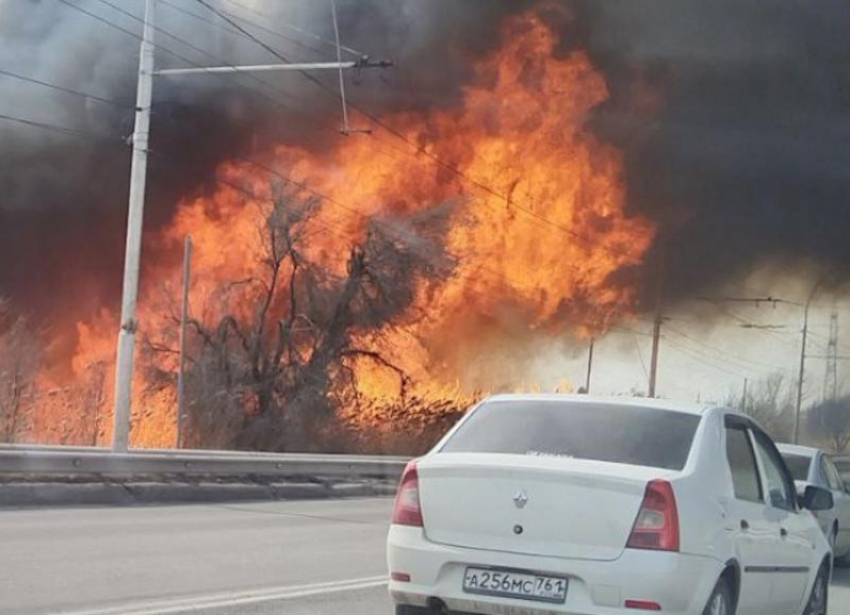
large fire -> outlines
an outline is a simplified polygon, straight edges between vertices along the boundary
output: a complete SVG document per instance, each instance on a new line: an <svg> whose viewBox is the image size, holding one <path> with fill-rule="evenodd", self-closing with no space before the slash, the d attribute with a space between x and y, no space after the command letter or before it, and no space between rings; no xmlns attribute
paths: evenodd
<svg viewBox="0 0 850 615"><path fill-rule="evenodd" d="M554 339L579 339L601 331L635 309L635 288L615 274L640 265L655 233L648 221L626 213L621 153L594 136L586 126L590 112L608 97L605 80L581 51L557 56L558 37L532 14L506 21L499 50L477 63L476 78L464 90L462 105L429 114L401 113L381 118L405 137L404 141L384 131L340 138L336 148L320 152L280 145L263 162L321 199L308 238L310 256L332 275L345 275L350 247L363 241L371 219L405 234L404 220L440 205L450 213L450 227L445 244L445 257L453 263L449 275L438 280L416 280L414 302L390 322L358 334L358 345L379 352L385 362L355 357L348 362L360 398L372 403L338 407L339 417L353 424L379 424L387 418L378 409L391 406L419 414L490 391L550 385L541 381L533 355ZM219 319L221 288L253 278L263 250L257 234L257 215L278 176L245 161L236 160L219 168L220 188L212 196L181 201L169 226L146 242L145 267L139 345L146 339L161 352L139 354L161 373L175 374L177 326L173 308L179 302L180 272L173 259L157 258L158 254L175 254L188 234L195 240L190 306L196 319ZM109 438L116 316L103 312L77 328L77 349L71 360L73 380L103 383L98 401L100 443ZM136 386L132 442L138 446L171 446L174 441L175 409L174 378L152 384L142 368ZM61 414L81 424L67 433L90 434L92 414L63 405ZM37 437L57 439L45 432L54 419L36 424ZM44 382L45 389L61 389L64 383ZM388 364L403 370L404 380Z"/></svg>

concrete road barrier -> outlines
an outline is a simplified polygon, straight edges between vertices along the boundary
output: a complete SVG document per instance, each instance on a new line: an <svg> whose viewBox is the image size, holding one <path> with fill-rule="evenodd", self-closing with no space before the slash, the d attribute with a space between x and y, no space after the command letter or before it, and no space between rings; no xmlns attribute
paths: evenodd
<svg viewBox="0 0 850 615"><path fill-rule="evenodd" d="M40 446L34 447L0 446L0 506L105 504L118 505L161 502L228 501L370 497L391 495L408 460L400 457L195 451L147 450L116 454L106 449L77 447L71 448Z"/></svg>

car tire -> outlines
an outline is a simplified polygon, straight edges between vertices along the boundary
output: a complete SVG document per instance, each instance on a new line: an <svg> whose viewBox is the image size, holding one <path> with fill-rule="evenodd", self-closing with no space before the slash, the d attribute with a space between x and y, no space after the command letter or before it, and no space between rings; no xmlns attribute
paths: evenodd
<svg viewBox="0 0 850 615"><path fill-rule="evenodd" d="M735 604L732 590L728 582L725 578L721 578L718 582L709 598L703 611L703 615L734 615Z"/></svg>
<svg viewBox="0 0 850 615"><path fill-rule="evenodd" d="M825 561L820 569L816 578L803 615L826 615L828 610L829 578L829 566Z"/></svg>
<svg viewBox="0 0 850 615"><path fill-rule="evenodd" d="M842 556L834 556L834 560L835 566L843 568L850 567L850 550ZM832 541L831 545L834 551L837 541L837 537L839 529L836 525L834 532L835 532Z"/></svg>
<svg viewBox="0 0 850 615"><path fill-rule="evenodd" d="M850 551L841 557L835 557L834 559L836 567L846 568L850 567Z"/></svg>

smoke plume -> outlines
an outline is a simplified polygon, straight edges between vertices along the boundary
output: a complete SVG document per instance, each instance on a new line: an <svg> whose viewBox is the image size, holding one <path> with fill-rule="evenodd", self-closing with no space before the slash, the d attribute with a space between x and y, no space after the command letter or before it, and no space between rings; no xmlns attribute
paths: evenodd
<svg viewBox="0 0 850 615"><path fill-rule="evenodd" d="M341 27L345 44L398 65L391 73L365 73L349 80L351 99L374 113L451 107L458 103L473 61L494 46L503 17L536 5L561 34L563 50L584 49L606 77L611 98L597 109L588 129L625 152L629 208L659 225L655 256L664 260L667 293L675 298L703 291L769 258L785 263L806 260L845 269L850 257L849 176L844 157L850 135L847 113L850 72L849 12L840 0L818 2L759 0L641 0L571 1L339 0ZM85 139L0 120L0 291L44 319L75 319L100 305L114 306L120 286L129 161L125 139L132 130L138 40L54 0L0 2L0 68L113 100L115 105L80 98L0 75L0 113L84 132ZM245 154L257 155L280 143L294 143L319 151L339 137L315 124L335 129L340 124L338 100L300 75L263 76L270 89L247 78L159 79L156 84L146 229L153 233L169 220L180 197L210 190L209 177L220 162ZM251 30L293 59L333 58L333 49L286 28L293 23L328 40L332 35L329 5L311 0L221 2L213 5L296 39L296 43ZM157 8L160 28L231 63L276 61L268 52L187 12L230 28L195 1L171 0ZM186 65L166 49L205 66L216 61L159 32L157 61L164 66ZM140 23L99 0L71 2L131 32L140 33ZM118 7L138 17L142 1L111 0Z"/></svg>

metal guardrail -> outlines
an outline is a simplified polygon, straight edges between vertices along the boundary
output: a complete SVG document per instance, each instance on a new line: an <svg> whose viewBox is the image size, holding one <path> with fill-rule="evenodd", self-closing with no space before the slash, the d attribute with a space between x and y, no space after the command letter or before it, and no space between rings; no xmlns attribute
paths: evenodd
<svg viewBox="0 0 850 615"><path fill-rule="evenodd" d="M226 451L184 450L137 450L122 454L115 454L108 449L77 447L6 445L0 447L0 475L77 475L81 474L133 476L148 475L222 475L231 476L318 477L360 479L372 478L397 479L401 474L408 460L400 457L345 455L285 454Z"/></svg>

